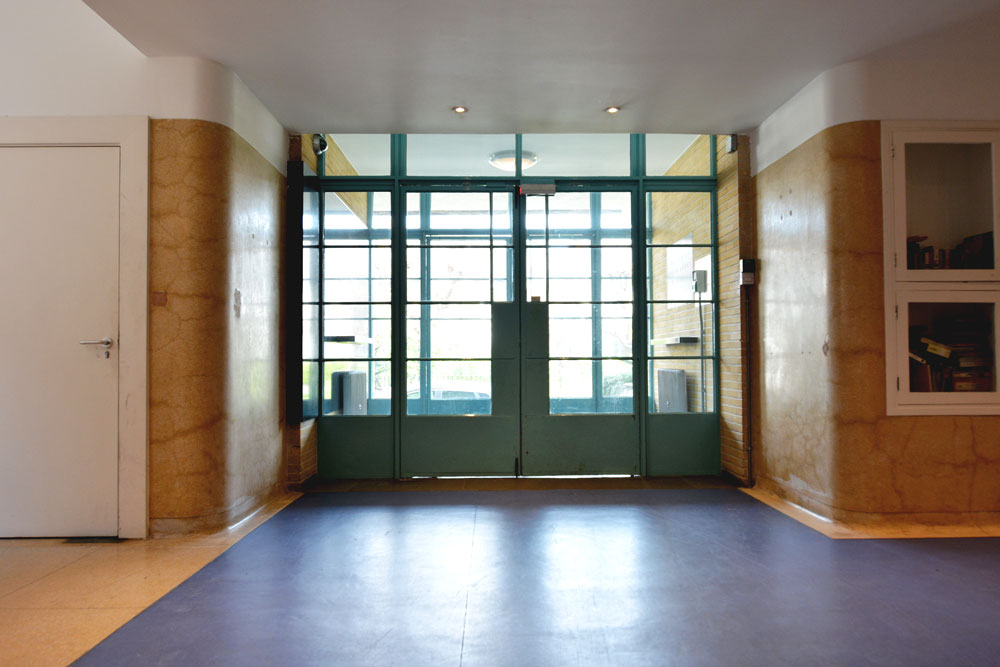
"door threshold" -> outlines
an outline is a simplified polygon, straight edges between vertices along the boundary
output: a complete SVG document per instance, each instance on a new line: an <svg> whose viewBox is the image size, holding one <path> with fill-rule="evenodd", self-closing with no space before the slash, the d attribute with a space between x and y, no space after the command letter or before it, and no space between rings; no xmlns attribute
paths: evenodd
<svg viewBox="0 0 1000 667"><path fill-rule="evenodd" d="M567 489L575 490L678 489L705 488L733 488L734 485L716 476L694 477L658 477L618 476L587 476L489 477L425 477L401 479L337 480L319 481L309 489L308 493L321 492L442 491L499 491Z"/></svg>
<svg viewBox="0 0 1000 667"><path fill-rule="evenodd" d="M525 475L447 475L425 476L415 476L406 478L402 478L398 481L419 480L433 480L437 479L446 480L476 480L499 479L627 479L640 477L639 475L627 474L569 474L561 475L557 474L549 475Z"/></svg>

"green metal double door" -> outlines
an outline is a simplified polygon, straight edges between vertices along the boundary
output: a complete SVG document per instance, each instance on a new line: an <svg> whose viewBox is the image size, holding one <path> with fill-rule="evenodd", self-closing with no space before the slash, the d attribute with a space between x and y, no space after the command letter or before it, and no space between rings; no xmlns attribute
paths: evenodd
<svg viewBox="0 0 1000 667"><path fill-rule="evenodd" d="M509 192L407 192L406 357L406 401L400 421L399 466L401 476L486 475L639 474L640 468L640 433L635 390L635 285L634 192L589 192L576 190L548 195L526 195Z"/></svg>

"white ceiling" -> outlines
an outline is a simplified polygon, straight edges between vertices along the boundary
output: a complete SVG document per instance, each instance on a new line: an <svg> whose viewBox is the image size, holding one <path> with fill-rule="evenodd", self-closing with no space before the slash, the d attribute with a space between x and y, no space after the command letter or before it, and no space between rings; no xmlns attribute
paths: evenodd
<svg viewBox="0 0 1000 667"><path fill-rule="evenodd" d="M933 31L1000 6L1000 0L503 0L150 0L84 0L147 56L184 55L212 59L235 71L290 131L490 133L525 132L733 132L753 128L818 73L917 35ZM601 110L612 104L624 107L613 117ZM449 109L460 103L470 112L459 117Z"/></svg>

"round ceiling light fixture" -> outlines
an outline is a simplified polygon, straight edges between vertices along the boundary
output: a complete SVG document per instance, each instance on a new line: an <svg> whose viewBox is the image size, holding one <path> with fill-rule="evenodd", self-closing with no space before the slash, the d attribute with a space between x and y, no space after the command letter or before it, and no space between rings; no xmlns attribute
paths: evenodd
<svg viewBox="0 0 1000 667"><path fill-rule="evenodd" d="M465 113L468 111L467 107L460 105L456 106L454 106L451 110L455 113L460 115Z"/></svg>
<svg viewBox="0 0 1000 667"><path fill-rule="evenodd" d="M605 112L609 114L616 114L621 111L621 107L617 106L611 106L607 108L606 107Z"/></svg>
<svg viewBox="0 0 1000 667"><path fill-rule="evenodd" d="M512 172L516 172L516 151L512 150L505 150L496 152L490 155L488 160L491 165L503 171ZM538 163L538 157L535 153L528 151L522 151L521 164L522 171L530 168Z"/></svg>

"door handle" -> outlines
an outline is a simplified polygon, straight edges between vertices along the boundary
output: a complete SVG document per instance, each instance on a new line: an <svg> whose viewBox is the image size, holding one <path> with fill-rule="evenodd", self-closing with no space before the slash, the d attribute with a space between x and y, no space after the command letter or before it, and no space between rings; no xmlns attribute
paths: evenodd
<svg viewBox="0 0 1000 667"><path fill-rule="evenodd" d="M106 337L98 340L83 340L79 341L79 345L101 345L106 349L112 347L113 341L110 337Z"/></svg>

